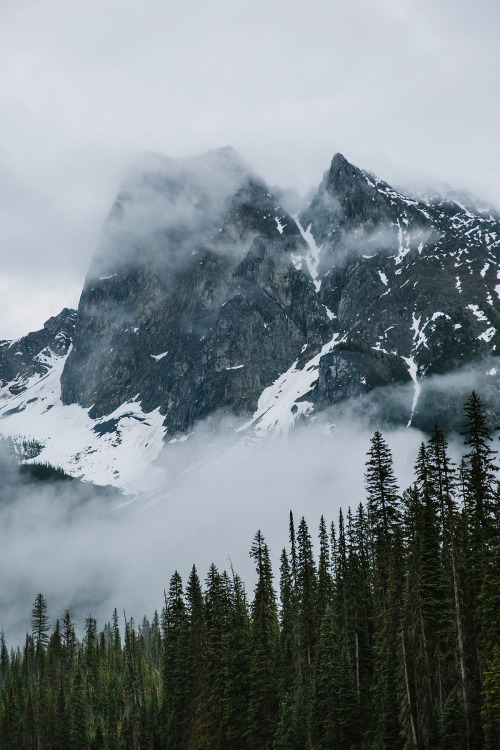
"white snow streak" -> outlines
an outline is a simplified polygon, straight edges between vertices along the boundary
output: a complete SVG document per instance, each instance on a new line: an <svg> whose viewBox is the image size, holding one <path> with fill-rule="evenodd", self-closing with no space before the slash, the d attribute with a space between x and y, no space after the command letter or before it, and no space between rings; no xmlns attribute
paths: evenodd
<svg viewBox="0 0 500 750"><path fill-rule="evenodd" d="M308 414L314 408L311 402L297 400L310 391L318 377L319 361L323 355L333 350L339 342L337 332L330 341L324 345L319 353L314 357L301 369L297 369L297 361L269 387L264 390L259 399L256 411L249 422L239 428L237 432L246 430L253 426L255 432L258 437L263 437L275 429L279 433L287 433L298 416Z"/></svg>
<svg viewBox="0 0 500 750"><path fill-rule="evenodd" d="M410 376L414 383L414 395L412 404L411 413L407 426L410 428L421 390L421 387L418 381L418 367L413 357L401 357L407 365Z"/></svg>
<svg viewBox="0 0 500 750"><path fill-rule="evenodd" d="M321 289L321 281L318 277L318 268L320 257L321 246L318 247L311 232L311 223L305 231L299 222L297 215L294 218L301 234L308 246L308 252L304 258L306 262L307 266L317 292Z"/></svg>
<svg viewBox="0 0 500 750"><path fill-rule="evenodd" d="M471 310L477 319L481 322L489 322L487 318L484 313L480 310L478 305L474 304L469 304L468 306L467 304L467 309Z"/></svg>
<svg viewBox="0 0 500 750"><path fill-rule="evenodd" d="M481 339L487 343L489 343L494 336L496 332L496 330L494 327L490 327L476 338Z"/></svg>
<svg viewBox="0 0 500 750"><path fill-rule="evenodd" d="M280 234L283 234L283 230L285 225L282 224L279 217L275 217L276 225L277 223L277 228Z"/></svg>

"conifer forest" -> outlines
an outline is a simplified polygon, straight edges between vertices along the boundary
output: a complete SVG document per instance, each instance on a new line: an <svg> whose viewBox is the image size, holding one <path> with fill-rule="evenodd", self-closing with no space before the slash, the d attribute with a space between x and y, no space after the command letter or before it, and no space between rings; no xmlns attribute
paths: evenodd
<svg viewBox="0 0 500 750"><path fill-rule="evenodd" d="M220 572L213 564L203 580L194 566L186 582L174 571L155 615L136 623L119 609L102 628L89 616L80 640L69 611L53 624L45 597L40 592L32 606L32 629L21 648L11 648L2 635L0 659L0 750L498 750L500 744L500 496L495 429L480 398L473 392L464 407L463 458L456 464L450 459L446 437L438 425L417 453L413 485L401 492L394 472L390 450L381 432L374 432L367 455L365 472L366 502L342 510L332 523L321 516L318 532L290 513L287 544L275 582L265 537L257 531L250 552L256 568L256 584L251 596L235 570Z"/></svg>

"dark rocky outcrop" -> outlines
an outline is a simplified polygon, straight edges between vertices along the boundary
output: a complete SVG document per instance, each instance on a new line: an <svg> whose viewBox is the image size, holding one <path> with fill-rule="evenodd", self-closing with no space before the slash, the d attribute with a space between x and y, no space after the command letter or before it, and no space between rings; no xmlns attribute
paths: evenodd
<svg viewBox="0 0 500 750"><path fill-rule="evenodd" d="M404 196L373 176L349 164L341 155L337 154L309 206L299 218L303 226L309 227L322 252L318 276L321 281L320 298L335 316L349 348L380 350L394 358L412 359L418 367L418 376L447 372L496 353L500 345L500 310L497 280L500 240L500 225L495 214L473 211L449 200L426 203ZM320 369L317 392L320 403L333 399L337 389L343 390L344 374L325 388ZM404 375L401 366L379 375L387 384Z"/></svg>
<svg viewBox="0 0 500 750"><path fill-rule="evenodd" d="M331 335L332 325L307 276L293 266L289 254L304 252L305 243L295 222L278 204L261 180L249 173L241 173L238 189L218 201L198 212L203 190L185 190L184 210L196 215L196 232L176 220L177 202L172 203L172 190L164 192L165 180L149 179L152 203L164 205L159 220L151 221L152 244L144 245L145 232L127 237L127 262L117 252L117 238L123 235L122 225L128 223L122 207L118 220L114 209L105 245L112 245L116 266L100 256L97 266L108 271L99 278L92 269L80 299L74 345L62 376L62 397L65 403L77 402L91 408L91 416L110 414L117 406L139 394L145 411L160 407L170 433L187 430L196 420L224 406L238 413L254 410L260 393L307 349L314 355ZM134 190L130 187L128 201L133 203ZM221 191L223 179L218 173L217 181ZM135 258L130 248L136 240Z"/></svg>
<svg viewBox="0 0 500 750"><path fill-rule="evenodd" d="M315 195L296 223L260 178L248 169L231 149L221 149L190 160L170 160L154 156L125 183L106 222L76 312L66 310L46 323L44 329L14 343L0 342L0 378L13 394L22 390L29 374L44 372L47 352L66 355L73 340L60 382L64 404L79 403L94 417L106 417L122 404L137 398L146 412L159 407L170 435L187 430L198 420L222 408L238 414L254 412L261 392L292 366L303 369L323 349L312 390L301 396L318 409L375 391L378 404L384 387L401 384L408 404L391 410L394 421L413 419L427 425L437 381L431 379L497 356L500 344L500 223L496 213L434 195L428 199L406 196L336 154ZM422 388L420 405L412 404L414 379L430 378L428 388ZM318 263L310 265L313 249L305 242L309 230L319 250Z"/></svg>
<svg viewBox="0 0 500 750"><path fill-rule="evenodd" d="M51 356L64 356L68 351L72 341L76 320L76 311L65 307L58 315L50 318L44 325L43 329L29 334L15 341L0 341L0 386L7 386L7 390L13 395L21 393L25 390L28 379L34 375L44 375L51 366Z"/></svg>

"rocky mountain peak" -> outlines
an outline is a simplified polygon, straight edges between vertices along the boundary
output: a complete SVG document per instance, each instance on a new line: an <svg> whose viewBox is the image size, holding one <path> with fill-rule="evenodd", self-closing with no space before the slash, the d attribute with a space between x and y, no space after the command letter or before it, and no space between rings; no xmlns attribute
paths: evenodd
<svg viewBox="0 0 500 750"><path fill-rule="evenodd" d="M151 450L148 429L158 429L155 446L191 429L195 423L221 409L246 417L257 434L291 425L298 415L304 417L341 402L379 404L384 419L427 427L446 409L447 397L434 398L426 382L472 365L485 368L484 377L492 384L500 371L492 362L500 348L500 225L496 216L457 202L406 195L336 154L308 208L295 220L282 206L276 194L227 147L178 161L153 155L124 184L107 221L76 312L67 310L18 342L0 342L0 376L3 389L0 411L18 435L36 407L41 425L49 408L53 419L65 419L67 405L84 414L91 434L78 460L98 462L103 440L113 451L139 428L144 450Z"/></svg>
<svg viewBox="0 0 500 750"><path fill-rule="evenodd" d="M362 171L349 162L341 153L337 153L333 156L330 167L327 173L325 173L326 178L326 184L331 190L339 189L348 182L352 183L352 181L361 178L363 175Z"/></svg>
<svg viewBox="0 0 500 750"><path fill-rule="evenodd" d="M15 341L0 341L0 390L4 387L11 394L18 394L23 392L27 389L30 378L34 376L43 376L48 372L54 359L64 357L69 351L73 338L77 314L74 309L64 308L59 314L48 319L41 330L29 333L24 337Z"/></svg>

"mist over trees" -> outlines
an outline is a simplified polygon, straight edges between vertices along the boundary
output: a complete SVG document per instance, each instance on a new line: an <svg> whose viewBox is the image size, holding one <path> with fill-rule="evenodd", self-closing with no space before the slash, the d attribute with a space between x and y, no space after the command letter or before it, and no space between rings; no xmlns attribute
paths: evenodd
<svg viewBox="0 0 500 750"><path fill-rule="evenodd" d="M321 516L315 556L311 532L304 517L297 522L290 512L287 547L281 553L278 591L274 583L269 550L262 532L256 532L250 552L256 571L256 584L250 602L239 574L211 566L203 582L194 566L185 585L177 571L172 576L160 611L138 622L116 610L100 632L95 619L88 616L82 639L77 638L70 613L51 624L49 604L40 592L32 607L32 629L22 648L9 651L3 635L0 644L0 747L8 749L177 750L343 749L350 750L494 750L500 746L500 500L497 455L481 399L473 391L465 406L463 459L454 466L443 430L437 425L416 456L413 484L401 493L393 468L391 452L380 431L374 433L368 450L365 473L366 503L342 511L330 525Z"/></svg>

